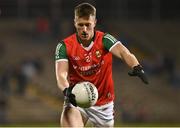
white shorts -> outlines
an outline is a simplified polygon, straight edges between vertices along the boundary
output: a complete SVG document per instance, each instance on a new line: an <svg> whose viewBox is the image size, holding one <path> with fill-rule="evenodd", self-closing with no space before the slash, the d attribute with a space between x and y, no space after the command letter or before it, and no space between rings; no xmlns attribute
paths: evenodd
<svg viewBox="0 0 180 128"><path fill-rule="evenodd" d="M114 103L112 102L109 103L104 105L98 106L93 106L89 108L83 108L77 107L80 111L82 115L92 123L94 123L92 124L96 127L113 127L114 125Z"/></svg>

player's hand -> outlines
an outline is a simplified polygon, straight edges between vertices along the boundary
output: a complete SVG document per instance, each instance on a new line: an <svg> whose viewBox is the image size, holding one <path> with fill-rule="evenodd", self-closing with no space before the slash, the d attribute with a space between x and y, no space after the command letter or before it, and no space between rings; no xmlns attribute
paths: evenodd
<svg viewBox="0 0 180 128"><path fill-rule="evenodd" d="M132 71L128 72L129 76L137 76L146 84L148 84L149 83L146 75L144 71L142 66L140 65L136 65L138 66L134 66Z"/></svg>
<svg viewBox="0 0 180 128"><path fill-rule="evenodd" d="M63 90L64 98L65 96L65 101L69 102L70 103L76 107L77 105L75 98L75 95L71 93L72 89L72 87L68 87L70 88L66 88Z"/></svg>

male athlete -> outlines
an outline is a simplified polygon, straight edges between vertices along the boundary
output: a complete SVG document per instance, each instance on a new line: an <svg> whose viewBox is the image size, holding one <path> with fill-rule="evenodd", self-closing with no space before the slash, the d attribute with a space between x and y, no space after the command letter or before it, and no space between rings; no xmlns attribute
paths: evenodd
<svg viewBox="0 0 180 128"><path fill-rule="evenodd" d="M96 22L96 11L95 7L88 3L82 3L75 7L74 14L75 12L74 21L74 25L76 29L76 33L73 34L63 40L57 45L55 59L56 59L55 66L57 82L58 86L62 91L64 95L65 99L64 105L61 117L61 126L66 127L82 127L86 125L87 121L89 121L97 127L112 127L114 124L113 106L114 96L114 85L112 77L112 54L125 61L126 64L132 69L129 73L130 76L138 76L144 83L148 84L147 79L142 67L139 63L135 56L119 41L110 34L95 30ZM92 83L97 87L99 95L97 103L93 106L89 108L81 108L76 105L75 96L70 92L75 84L82 81L88 81Z"/></svg>

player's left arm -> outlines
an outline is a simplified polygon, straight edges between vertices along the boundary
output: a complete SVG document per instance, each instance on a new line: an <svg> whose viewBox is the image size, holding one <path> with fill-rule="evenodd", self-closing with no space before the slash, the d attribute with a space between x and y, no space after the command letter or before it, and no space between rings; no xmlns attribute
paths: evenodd
<svg viewBox="0 0 180 128"><path fill-rule="evenodd" d="M143 68L138 61L134 54L131 53L120 41L116 40L113 36L109 35L109 36L107 35L105 36L104 37L104 44L111 53L117 57L125 61L128 66L132 69L128 74L131 76L137 76L146 84L148 84L148 80L146 75L143 69ZM109 45L109 46L107 45L108 43Z"/></svg>
<svg viewBox="0 0 180 128"><path fill-rule="evenodd" d="M128 66L132 68L132 72L131 70L128 74L131 76L136 76L140 77L142 81L146 84L148 84L148 80L142 66L140 64L134 54L133 54L121 43L117 43L111 50L110 52L114 55L120 58L126 62Z"/></svg>
<svg viewBox="0 0 180 128"><path fill-rule="evenodd" d="M117 57L120 58L125 61L127 65L131 68L132 68L137 65L139 65L139 63L137 59L134 55L135 54L133 54L121 43L117 43L116 45L115 43L115 47L114 45L110 50L111 53Z"/></svg>

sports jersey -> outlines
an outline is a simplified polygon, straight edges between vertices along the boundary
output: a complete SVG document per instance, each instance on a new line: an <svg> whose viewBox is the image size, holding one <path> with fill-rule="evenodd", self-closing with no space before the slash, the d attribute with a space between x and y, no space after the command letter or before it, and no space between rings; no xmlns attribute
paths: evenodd
<svg viewBox="0 0 180 128"><path fill-rule="evenodd" d="M55 57L56 61L68 61L69 65L69 73L68 77L70 85L71 86L72 86L79 82L84 81L88 81L92 83L97 87L99 95L96 105L102 105L114 100L114 85L112 77L112 54L108 51L119 41L112 36L99 31L95 31L95 34L93 39L88 47L83 47L77 37L76 33L66 38L61 42L57 45L56 51L56 55Z"/></svg>

